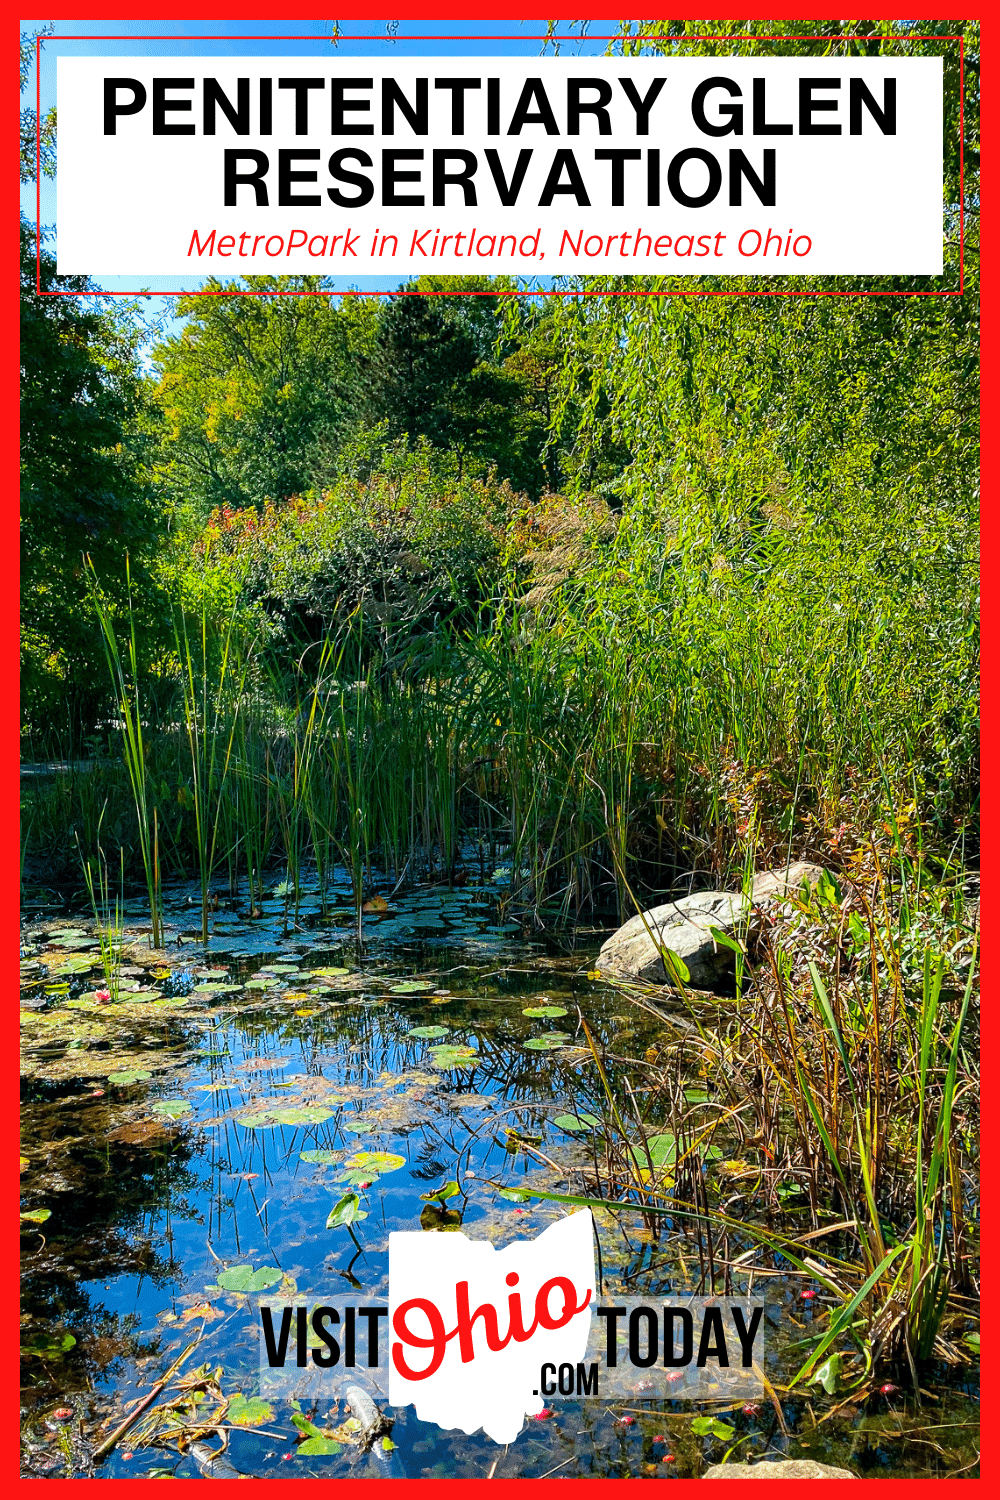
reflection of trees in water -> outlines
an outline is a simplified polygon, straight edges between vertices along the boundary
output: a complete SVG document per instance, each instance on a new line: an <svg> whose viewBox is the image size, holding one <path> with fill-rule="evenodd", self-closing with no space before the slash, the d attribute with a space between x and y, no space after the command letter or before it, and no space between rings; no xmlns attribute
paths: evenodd
<svg viewBox="0 0 1000 1500"><path fill-rule="evenodd" d="M36 1401L61 1390L89 1384L91 1372L120 1373L120 1359L154 1353L157 1343L144 1343L138 1332L140 1315L111 1312L96 1299L89 1283L129 1275L165 1287L182 1273L172 1248L171 1220L199 1221L202 1213L195 1205L207 1186L192 1167L193 1143L187 1133L161 1129L148 1144L114 1142L107 1133L115 1128L115 1113L109 1105L71 1110L65 1106L36 1104L25 1109L24 1134L33 1149L49 1147L39 1187L48 1187L56 1205L42 1235L25 1237L22 1282L22 1343L50 1343L53 1329L72 1333L77 1343L60 1357L28 1358L25 1363L25 1383Z"/></svg>

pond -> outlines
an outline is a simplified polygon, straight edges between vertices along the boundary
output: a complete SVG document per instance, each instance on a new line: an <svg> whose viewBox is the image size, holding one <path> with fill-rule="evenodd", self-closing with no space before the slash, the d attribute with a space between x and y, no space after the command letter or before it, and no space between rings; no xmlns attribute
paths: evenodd
<svg viewBox="0 0 1000 1500"><path fill-rule="evenodd" d="M615 1196L602 1176L598 1126L607 1102L582 1022L588 1024L614 1092L638 1085L630 1066L663 1041L663 1025L592 973L605 928L534 937L505 918L504 873L456 891L434 886L379 902L363 919L359 951L346 872L332 908L307 891L294 912L282 886L254 911L221 891L213 897L209 945L201 945L199 891L185 885L167 895L164 949L150 952L140 902L123 904L121 942L102 958L93 918L30 912L22 949L23 1093L22 1191L24 1472L52 1477L198 1477L197 1453L179 1451L225 1407L229 1463L251 1477L341 1477L385 1472L354 1443L346 1404L296 1409L289 1401L256 1402L259 1292L239 1290L252 1272L257 1287L311 1301L355 1292L385 1299L390 1231L460 1229L499 1246L536 1235L568 1210L557 1202L517 1198L518 1186L585 1196ZM697 1477L725 1455L812 1458L872 1477L975 1475L977 1382L969 1365L941 1371L922 1405L891 1385L856 1403L812 1385L793 1395L724 1407L660 1400L627 1404L556 1397L508 1448L417 1420L411 1407L395 1412L393 1470L408 1477ZM683 1221L596 1209L603 1293L609 1297L712 1290L701 1240ZM779 1375L787 1379L803 1360L801 1342L826 1311L826 1292L773 1265L766 1296L780 1311ZM90 1455L197 1339L168 1389L95 1467ZM327 1454L300 1440L309 1425L335 1437ZM332 1209L354 1193L356 1218L327 1227ZM739 1163L721 1159L713 1167L738 1195ZM692 1097L712 1101L704 1079L691 1077Z"/></svg>

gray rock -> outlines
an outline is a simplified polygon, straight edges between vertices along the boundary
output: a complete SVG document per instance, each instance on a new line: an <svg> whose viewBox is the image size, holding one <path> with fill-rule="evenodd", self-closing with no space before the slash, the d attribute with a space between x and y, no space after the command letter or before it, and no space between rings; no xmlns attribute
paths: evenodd
<svg viewBox="0 0 1000 1500"><path fill-rule="evenodd" d="M752 889L752 900L756 904L790 895L797 895L806 883L811 887L817 884L824 871L822 866L806 861L797 861L782 869L762 872L754 878Z"/></svg>
<svg viewBox="0 0 1000 1500"><path fill-rule="evenodd" d="M755 877L750 898L737 893L714 891L700 892L660 905L630 919L604 943L597 959L597 969L612 978L639 979L658 985L670 982L660 951L663 947L678 955L690 972L690 987L711 992L730 980L735 968L735 951L716 943L709 929L713 927L727 934L753 939L759 930L762 915L768 905L799 892L805 882L813 886L823 872L820 866L802 860L779 870L765 871Z"/></svg>
<svg viewBox="0 0 1000 1500"><path fill-rule="evenodd" d="M750 918L751 907L746 898L736 893L709 891L697 893L653 908L632 918L604 943L597 960L597 969L613 977L640 979L657 984L668 983L668 978L660 951L664 947L677 954L689 970L691 987L710 991L733 973L735 955L731 949L716 944L708 928L715 927L728 934L733 933Z"/></svg>
<svg viewBox="0 0 1000 1500"><path fill-rule="evenodd" d="M859 1477L848 1470L823 1464L812 1460L765 1461L753 1464L743 1462L712 1465L702 1477L706 1479L750 1479L762 1480L785 1479L855 1479Z"/></svg>

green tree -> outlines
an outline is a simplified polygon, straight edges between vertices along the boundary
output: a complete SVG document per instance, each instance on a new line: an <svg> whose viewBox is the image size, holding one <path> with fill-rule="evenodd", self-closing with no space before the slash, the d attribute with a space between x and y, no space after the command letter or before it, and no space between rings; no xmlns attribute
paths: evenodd
<svg viewBox="0 0 1000 1500"><path fill-rule="evenodd" d="M90 289L85 279L58 277L53 257L43 248L40 259L42 297L37 292L34 230L22 220L20 245L22 686L24 711L29 728L63 728L75 735L91 727L105 698L106 673L101 632L90 606L83 557L89 554L112 604L126 608L126 559L140 588L147 582L144 565L159 530L159 515L142 477L141 456L131 438L142 404L142 383L138 366L139 329L126 312L105 310L80 296ZM145 608L155 609L155 598L147 591Z"/></svg>
<svg viewBox="0 0 1000 1500"><path fill-rule="evenodd" d="M20 116L20 179L23 184L35 180L39 154L43 176L55 177L56 112L54 107L49 109L38 126L36 111L30 107L23 107ZM23 96L29 82L34 62L36 41L52 34L53 26L51 22L46 27L31 33L20 33L20 88Z"/></svg>
<svg viewBox="0 0 1000 1500"><path fill-rule="evenodd" d="M176 506L190 504L201 518L216 506L257 506L301 492L310 486L311 451L321 433L338 444L356 405L357 368L351 337L364 343L365 319L355 308L344 316L323 292L327 281L318 277L252 277L244 283L207 280L203 295L177 298L174 312L187 320L181 332L163 341L154 351L157 380L155 397L160 416L158 476Z"/></svg>

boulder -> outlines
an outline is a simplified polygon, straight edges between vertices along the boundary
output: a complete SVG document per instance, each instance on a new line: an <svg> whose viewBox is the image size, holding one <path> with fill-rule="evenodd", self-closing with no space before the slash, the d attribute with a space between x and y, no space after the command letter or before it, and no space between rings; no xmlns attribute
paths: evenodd
<svg viewBox="0 0 1000 1500"><path fill-rule="evenodd" d="M781 869L761 872L754 878L751 895L752 901L756 904L800 893L804 883L814 887L825 872L822 866L806 861L797 861Z"/></svg>
<svg viewBox="0 0 1000 1500"><path fill-rule="evenodd" d="M846 1469L827 1465L811 1460L798 1459L783 1461L764 1461L752 1464L744 1462L717 1464L710 1467L702 1477L706 1479L754 1479L758 1480L791 1479L801 1480L816 1479L857 1479L857 1475Z"/></svg>
<svg viewBox="0 0 1000 1500"><path fill-rule="evenodd" d="M717 943L709 930L713 927L728 935L753 939L759 930L761 914L766 907L800 891L804 884L814 885L823 873L822 867L801 860L779 870L764 871L755 877L749 897L733 892L703 891L654 907L630 919L602 945L595 967L611 978L638 979L658 985L671 982L660 953L663 947L677 954L689 971L691 988L710 991L730 982L735 968L735 950Z"/></svg>
<svg viewBox="0 0 1000 1500"><path fill-rule="evenodd" d="M746 924L751 914L750 901L738 894L707 890L653 908L632 918L604 943L597 960L597 967L602 973L614 977L640 979L656 984L668 983L668 977L660 950L667 947L682 960L690 973L690 983L693 988L712 991L732 975L736 956L732 950L716 943L709 929L714 927L730 935Z"/></svg>

